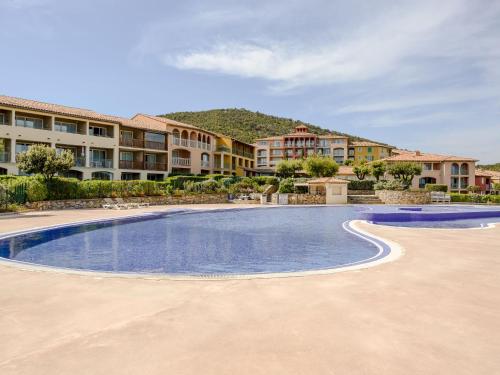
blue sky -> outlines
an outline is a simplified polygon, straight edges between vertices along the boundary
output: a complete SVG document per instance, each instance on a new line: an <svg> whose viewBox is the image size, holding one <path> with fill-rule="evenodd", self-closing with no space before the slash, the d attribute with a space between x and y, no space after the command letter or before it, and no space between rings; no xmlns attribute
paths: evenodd
<svg viewBox="0 0 500 375"><path fill-rule="evenodd" d="M234 1L72 0L0 0L0 39L2 47L0 93L15 96L87 108L110 114L129 116L137 112L159 113L217 108L243 108L307 121L327 128L363 136L406 148L476 157L483 162L500 162L500 1L423 0L415 1L294 1Z"/></svg>

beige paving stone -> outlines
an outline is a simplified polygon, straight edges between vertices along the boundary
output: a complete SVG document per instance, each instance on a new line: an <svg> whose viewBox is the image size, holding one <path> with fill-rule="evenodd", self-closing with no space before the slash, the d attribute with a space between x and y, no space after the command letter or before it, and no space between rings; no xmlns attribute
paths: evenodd
<svg viewBox="0 0 500 375"><path fill-rule="evenodd" d="M500 226L482 230L445 230L392 228L362 224L363 230L399 243L406 253L396 261L361 270L326 275L270 279L234 280L193 280L189 281L107 278L41 271L29 271L0 264L0 374L351 374L500 374ZM0 232L109 216L129 215L131 211L82 210L75 211L39 212L0 217ZM234 205L208 206L214 208Z"/></svg>

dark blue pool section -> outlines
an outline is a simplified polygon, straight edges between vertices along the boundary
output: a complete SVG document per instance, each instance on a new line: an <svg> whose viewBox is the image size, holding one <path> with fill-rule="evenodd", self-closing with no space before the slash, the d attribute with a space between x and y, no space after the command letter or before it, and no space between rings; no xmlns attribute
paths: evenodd
<svg viewBox="0 0 500 375"><path fill-rule="evenodd" d="M361 263L387 254L389 250L385 247L383 253L373 244L343 229L343 222L357 217L358 209L353 207L293 207L194 212L159 213L146 217L124 219L52 229L0 240L0 256L19 261L64 268L99 271L189 275L246 274L302 271L334 268L353 263Z"/></svg>
<svg viewBox="0 0 500 375"><path fill-rule="evenodd" d="M417 222L435 222L440 223L444 221L485 219L494 218L500 218L500 206L489 207L485 206L443 206L437 205L435 206L411 206L407 207L395 206L379 206L373 209L369 209L359 214L361 219L371 221L375 223L394 223Z"/></svg>

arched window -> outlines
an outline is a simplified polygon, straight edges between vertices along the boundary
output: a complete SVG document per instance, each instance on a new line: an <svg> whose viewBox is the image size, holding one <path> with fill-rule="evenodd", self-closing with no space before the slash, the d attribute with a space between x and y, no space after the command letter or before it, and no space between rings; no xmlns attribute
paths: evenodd
<svg viewBox="0 0 500 375"><path fill-rule="evenodd" d="M182 139L186 139L187 141L188 137L188 133L185 129L183 132L182 130L181 137Z"/></svg>
<svg viewBox="0 0 500 375"><path fill-rule="evenodd" d="M112 180L113 178L113 174L110 172L101 171L97 171L92 173L91 178L94 180Z"/></svg>
<svg viewBox="0 0 500 375"><path fill-rule="evenodd" d="M462 163L460 169L460 174L463 175L467 175L469 174L469 170L468 165L467 163Z"/></svg>
<svg viewBox="0 0 500 375"><path fill-rule="evenodd" d="M451 167L451 174L454 175L458 175L459 173L459 165L457 163L453 163Z"/></svg>

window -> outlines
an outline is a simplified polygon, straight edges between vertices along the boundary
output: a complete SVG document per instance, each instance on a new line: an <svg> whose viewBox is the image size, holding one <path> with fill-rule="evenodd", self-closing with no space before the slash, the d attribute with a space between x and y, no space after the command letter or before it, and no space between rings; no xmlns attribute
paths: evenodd
<svg viewBox="0 0 500 375"><path fill-rule="evenodd" d="M335 144L343 144L345 143L344 139L334 139L333 142Z"/></svg>
<svg viewBox="0 0 500 375"><path fill-rule="evenodd" d="M146 132L145 135L145 140L148 141L161 143L165 143L165 136L164 134L156 133L152 133Z"/></svg>
<svg viewBox="0 0 500 375"><path fill-rule="evenodd" d="M122 139L127 140L132 140L133 138L133 131L126 130L122 130L121 133L121 135Z"/></svg>
<svg viewBox="0 0 500 375"><path fill-rule="evenodd" d="M109 172L93 172L91 176L92 179L95 180L112 180L113 175Z"/></svg>
<svg viewBox="0 0 500 375"><path fill-rule="evenodd" d="M133 161L133 154L134 153L130 152L121 151L120 154L120 160L123 161Z"/></svg>
<svg viewBox="0 0 500 375"><path fill-rule="evenodd" d="M32 144L28 143L16 143L15 148L15 150L16 154L17 154L28 151Z"/></svg>
<svg viewBox="0 0 500 375"><path fill-rule="evenodd" d="M102 161L106 159L106 150L92 149L90 151L90 160L95 162L96 161Z"/></svg>
<svg viewBox="0 0 500 375"><path fill-rule="evenodd" d="M282 155L282 151L280 150L272 150L272 155Z"/></svg>
<svg viewBox="0 0 500 375"><path fill-rule="evenodd" d="M1 124L5 125L6 123L6 117L4 113L0 113L0 124Z"/></svg>
<svg viewBox="0 0 500 375"><path fill-rule="evenodd" d="M260 141L259 140L258 145L266 146L268 143L267 141Z"/></svg>
<svg viewBox="0 0 500 375"><path fill-rule="evenodd" d="M89 127L89 134L94 136L107 137L107 130L105 127L101 127L93 125L92 125L90 126Z"/></svg>
<svg viewBox="0 0 500 375"><path fill-rule="evenodd" d="M423 169L424 171L428 171L432 170L432 163L423 163Z"/></svg>
<svg viewBox="0 0 500 375"><path fill-rule="evenodd" d="M259 157L263 157L267 156L267 151L265 150L259 150L258 149L257 154Z"/></svg>
<svg viewBox="0 0 500 375"><path fill-rule="evenodd" d="M56 121L55 124L54 128L56 131L70 133L77 133L78 131L78 127L76 123L66 122L60 121Z"/></svg>
<svg viewBox="0 0 500 375"><path fill-rule="evenodd" d="M367 161L373 161L373 156L371 155L367 155L366 158Z"/></svg>
<svg viewBox="0 0 500 375"><path fill-rule="evenodd" d="M362 147L358 147L358 152L362 152Z"/></svg>
<svg viewBox="0 0 500 375"><path fill-rule="evenodd" d="M36 129L43 129L43 119L38 118L24 117L20 117L16 116L16 126L31 128Z"/></svg>
<svg viewBox="0 0 500 375"><path fill-rule="evenodd" d="M372 147L368 147L367 150L368 153L372 153Z"/></svg>
<svg viewBox="0 0 500 375"><path fill-rule="evenodd" d="M329 147L330 143L330 141L326 139L320 139L318 143L320 147Z"/></svg>
<svg viewBox="0 0 500 375"><path fill-rule="evenodd" d="M457 163L453 163L451 167L451 174L454 175L458 175L459 173L459 165Z"/></svg>
<svg viewBox="0 0 500 375"><path fill-rule="evenodd" d="M281 146L281 142L279 141L274 141L273 144L274 147L280 147Z"/></svg>
<svg viewBox="0 0 500 375"><path fill-rule="evenodd" d="M344 149L340 148L336 148L333 150L333 154L335 157L339 157L339 156L343 157L344 155Z"/></svg>
<svg viewBox="0 0 500 375"><path fill-rule="evenodd" d="M157 161L157 155L155 154L145 154L145 159L146 163L156 163Z"/></svg>

